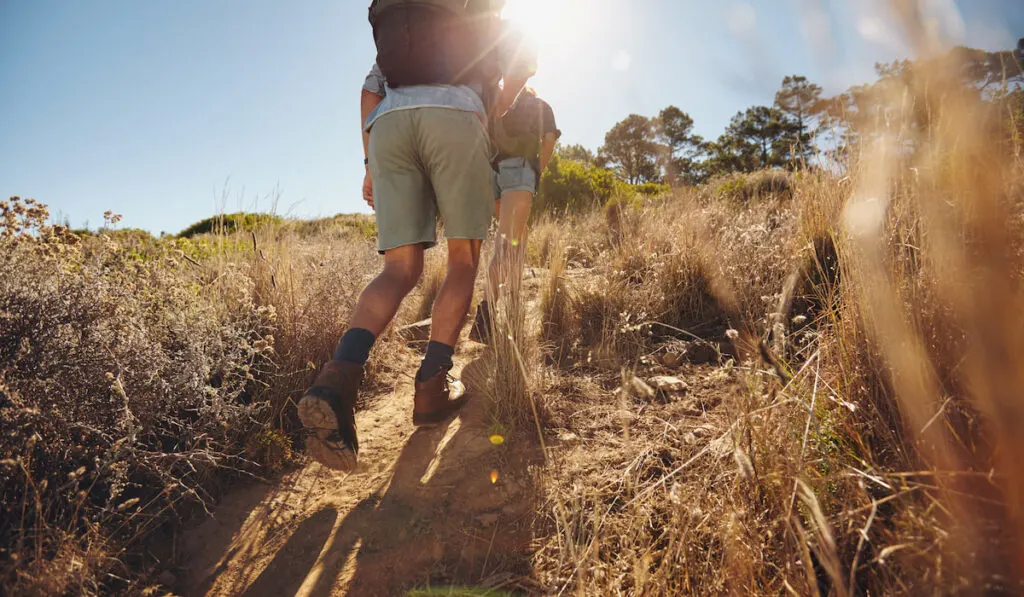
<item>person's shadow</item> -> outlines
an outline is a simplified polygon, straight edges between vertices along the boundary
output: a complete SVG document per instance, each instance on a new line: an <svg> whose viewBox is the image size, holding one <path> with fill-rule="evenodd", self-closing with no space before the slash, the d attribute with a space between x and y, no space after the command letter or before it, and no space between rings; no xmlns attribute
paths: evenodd
<svg viewBox="0 0 1024 597"><path fill-rule="evenodd" d="M323 596L345 592L350 595L399 595L413 586L444 586L476 584L509 584L509 579L530 577L530 528L534 511L535 493L526 468L543 457L535 441L517 440L496 448L488 439L488 406L479 384L486 376L487 362L480 358L462 369L470 397L459 418L438 428L417 430L408 440L397 459L390 480L356 506L335 528L337 512L331 508L319 511L300 525L271 563L242 594L250 597L297 594Z"/></svg>

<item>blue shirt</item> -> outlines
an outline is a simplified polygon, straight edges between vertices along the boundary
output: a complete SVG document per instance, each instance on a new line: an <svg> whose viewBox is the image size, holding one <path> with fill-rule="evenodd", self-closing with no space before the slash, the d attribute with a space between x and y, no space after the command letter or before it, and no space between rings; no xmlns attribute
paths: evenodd
<svg viewBox="0 0 1024 597"><path fill-rule="evenodd" d="M382 97L382 102L369 114L363 129L368 131L379 117L389 112L397 110L429 107L453 109L478 113L482 121L486 122L486 109L481 98L481 89L463 85L428 85L403 87L395 89L387 86L384 75L375 62L364 81L363 89ZM503 23L503 34L498 46L499 60L504 77L527 78L536 72L536 52L531 48L527 48L521 33L511 29L507 23Z"/></svg>

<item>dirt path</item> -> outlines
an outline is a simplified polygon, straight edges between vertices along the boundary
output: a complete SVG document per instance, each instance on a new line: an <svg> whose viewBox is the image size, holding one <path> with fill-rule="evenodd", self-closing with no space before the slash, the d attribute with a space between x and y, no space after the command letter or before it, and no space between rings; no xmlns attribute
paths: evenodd
<svg viewBox="0 0 1024 597"><path fill-rule="evenodd" d="M276 595L402 595L410 588L465 586L519 589L530 575L530 529L536 509L536 491L528 468L543 459L535 438L527 437L495 446L489 439L490 422L482 390L486 369L482 346L465 342L456 366L471 398L459 417L441 428L417 431L411 424L413 380L404 380L393 395L376 397L368 409L356 414L361 449L359 469L348 476L311 463L272 486L261 483L232 493L218 505L213 518L184 534L180 548L187 557L189 572L183 588L186 595L251 596Z"/></svg>
<svg viewBox="0 0 1024 597"><path fill-rule="evenodd" d="M516 450L489 442L486 403L476 391L483 366L477 348L461 373L472 396L461 417L440 428L418 431L411 425L412 399L411 381L392 397L376 400L373 407L356 415L362 446L359 469L351 475L336 473L313 463L283 479L276 487L254 486L232 494L218 506L214 517L186 534L181 547L191 556L186 595L396 595L411 587L464 585L507 586L529 571L530 525L534 509L528 466L542 455L525 439ZM498 480L492 483L492 471L498 471Z"/></svg>

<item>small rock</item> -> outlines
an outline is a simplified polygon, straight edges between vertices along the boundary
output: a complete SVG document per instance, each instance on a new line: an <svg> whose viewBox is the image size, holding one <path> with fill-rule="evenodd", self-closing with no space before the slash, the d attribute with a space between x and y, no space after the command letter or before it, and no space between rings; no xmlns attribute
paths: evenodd
<svg viewBox="0 0 1024 597"><path fill-rule="evenodd" d="M697 436L692 432L686 432L682 437L682 441L687 445L694 445L697 441Z"/></svg>
<svg viewBox="0 0 1024 597"><path fill-rule="evenodd" d="M688 390L688 385L680 378L672 376L656 376L649 379L648 384L660 392L684 392Z"/></svg>
<svg viewBox="0 0 1024 597"><path fill-rule="evenodd" d="M486 527L490 527L497 523L499 516L497 513L488 513L477 516L476 519L482 526Z"/></svg>

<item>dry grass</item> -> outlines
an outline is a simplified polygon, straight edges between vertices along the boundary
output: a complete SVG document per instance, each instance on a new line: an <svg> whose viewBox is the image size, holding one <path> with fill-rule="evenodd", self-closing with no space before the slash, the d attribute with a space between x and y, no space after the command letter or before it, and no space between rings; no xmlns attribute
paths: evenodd
<svg viewBox="0 0 1024 597"><path fill-rule="evenodd" d="M572 307L572 299L569 294L566 276L566 259L564 250L561 244L556 241L551 244L546 252L548 257L546 277L540 292L538 308L540 319L540 326L539 340L555 362L563 362L571 350L571 332L576 324Z"/></svg>
<svg viewBox="0 0 1024 597"><path fill-rule="evenodd" d="M6 594L88 594L141 591L152 582L150 552L164 559L163 547L145 543L167 521L210 506L231 476L275 473L289 462L296 423L292 405L333 350L357 291L375 268L377 259L366 239L346 232L348 252L339 255L330 244L303 242L298 235L272 227L247 234L187 240L144 240L110 230L84 240L45 224L45 207L14 199L5 203L0 256L0 401L0 473L2 492L0 578ZM377 357L371 363L369 383L387 383L388 372ZM396 350L387 336L379 344L378 352Z"/></svg>
<svg viewBox="0 0 1024 597"><path fill-rule="evenodd" d="M486 387L494 431L502 435L509 435L523 429L535 429L540 432L540 414L537 392L540 383L537 375L539 354L536 338L530 333L521 273L527 257L520 248L506 245L506 257L496 273L504 281L500 287L500 296L497 301L490 300L492 310L491 333L492 341L486 356L488 376ZM492 250L500 250L496 245Z"/></svg>
<svg viewBox="0 0 1024 597"><path fill-rule="evenodd" d="M844 180L821 175L800 177L792 188L792 199L754 201L742 213L717 203L650 207L653 216L625 246L641 246L589 281L578 306L585 342L596 338L629 372L623 375L576 371L578 392L568 392L550 422L568 442L548 479L547 523L535 562L543 582L554 592L633 595L732 594L755 595L1020 594L1024 587L1022 496L1020 379L1024 364L1021 323L1022 163L988 136L987 112L939 72L899 91L893 103L913 113L915 104L931 106L936 117L921 130L897 126L876 132L861 149ZM763 331L772 323L786 275L795 273L792 294L814 308L801 313L803 332L785 339L782 380L740 349L738 365L717 369L682 369L689 386L686 399L661 403L637 388L634 378L660 369L634 357L657 346L614 320L632 308L659 319L675 312L657 305L681 305L678 311L698 322L717 312ZM658 250L657 240L674 210L690 210L687 223L704 229L676 233L670 250ZM692 236L716 258L710 265L690 248ZM731 306L707 311L705 295ZM670 271L682 272L660 290L658 280ZM668 255L668 270L653 255ZM916 146L909 156L895 149Z"/></svg>
<svg viewBox="0 0 1024 597"><path fill-rule="evenodd" d="M1021 594L1024 590L1024 446L1020 388L1024 386L1024 216L1024 171L1020 147L992 141L991 114L938 71L894 91L887 127L864 131L844 175L764 173L720 182L718 195L683 189L673 197L618 203L615 208L536 222L526 261L547 269L533 323L526 293L508 287L496 310L495 345L486 358L494 429L504 434L540 426L553 458L539 473L545 500L535 531L534 575L552 594L695 595ZM146 247L108 233L81 245L58 228L44 227L39 206L5 207L0 247L0 407L3 492L0 573L7 594L131 592L143 589L152 575L135 548L183 502L208 503L226 469L250 473L269 470L287 461L294 401L334 346L356 294L379 262L360 224L345 220L312 232L301 227ZM418 300L401 318L426 317L442 278L443 254L431 254ZM387 357L404 348L385 335L372 362L370 383L392 383ZM725 357L706 364L661 358L709 344ZM676 375L685 386L670 392L652 389L654 375ZM914 39L929 39L910 19Z"/></svg>

